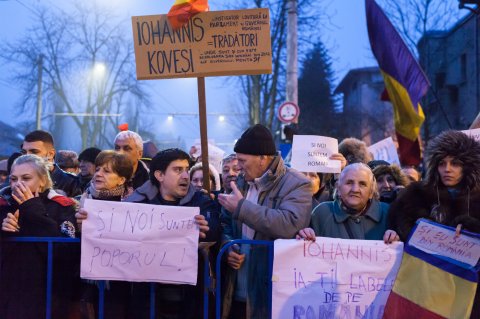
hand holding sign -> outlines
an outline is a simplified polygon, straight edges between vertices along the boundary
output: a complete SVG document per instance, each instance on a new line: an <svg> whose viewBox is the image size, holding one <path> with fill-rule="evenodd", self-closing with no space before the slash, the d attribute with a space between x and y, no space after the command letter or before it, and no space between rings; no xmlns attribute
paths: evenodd
<svg viewBox="0 0 480 319"><path fill-rule="evenodd" d="M88 218L83 220L81 255L81 277L94 280L116 280L140 282L158 282L178 284L182 283L195 285L197 280L198 245L199 229L203 232L208 231L208 224L203 216L199 217L199 207L185 207L153 205L95 200L85 200L85 209L88 213Z"/></svg>
<svg viewBox="0 0 480 319"><path fill-rule="evenodd" d="M293 140L291 166L299 171L304 172L336 173L340 173L342 165L342 156L338 152L338 141L334 138L310 135L294 135Z"/></svg>

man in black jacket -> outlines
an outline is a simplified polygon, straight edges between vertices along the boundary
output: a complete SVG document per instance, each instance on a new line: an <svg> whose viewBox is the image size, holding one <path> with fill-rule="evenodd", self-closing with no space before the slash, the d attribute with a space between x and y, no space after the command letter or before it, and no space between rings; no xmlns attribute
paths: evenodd
<svg viewBox="0 0 480 319"><path fill-rule="evenodd" d="M53 188L64 192L66 196L73 197L81 194L81 190L79 178L62 170L56 165L54 160L56 151L54 145L54 141L53 137L49 132L41 130L35 130L26 135L22 144L22 154L33 154L44 158L50 165L49 169L51 178L53 182Z"/></svg>
<svg viewBox="0 0 480 319"><path fill-rule="evenodd" d="M206 194L200 191L196 192L190 182L189 173L189 155L180 149L168 149L159 152L152 160L150 167L150 179L124 201L131 202L173 206L200 207L200 215L196 215L196 220L200 227L200 235L204 241L214 242L218 240L220 235L219 222L220 206ZM163 285L156 285L157 312L163 317L183 319L200 318L201 284L195 287L186 285ZM141 306L137 314L137 318L148 318L148 290L149 286L144 284L134 284L133 291L136 300L135 304ZM198 283L202 283L202 272L200 266ZM208 223L208 227L206 227L205 219Z"/></svg>

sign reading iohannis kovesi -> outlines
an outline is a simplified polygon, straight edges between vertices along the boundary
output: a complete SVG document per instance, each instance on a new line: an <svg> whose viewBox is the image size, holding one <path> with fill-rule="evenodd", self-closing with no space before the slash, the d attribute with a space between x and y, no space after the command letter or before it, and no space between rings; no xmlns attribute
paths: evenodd
<svg viewBox="0 0 480 319"><path fill-rule="evenodd" d="M190 19L186 25L177 30L173 30L166 15L133 16L132 23L136 63L137 79L154 79L196 77L234 75L272 73L269 10L264 8L259 9L219 11L201 13Z"/></svg>

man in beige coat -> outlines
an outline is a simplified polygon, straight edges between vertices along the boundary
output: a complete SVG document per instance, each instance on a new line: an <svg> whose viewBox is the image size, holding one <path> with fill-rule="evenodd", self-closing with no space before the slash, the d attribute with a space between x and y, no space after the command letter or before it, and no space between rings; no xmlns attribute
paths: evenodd
<svg viewBox="0 0 480 319"><path fill-rule="evenodd" d="M243 172L239 177L236 184L231 182L232 194L219 194L219 201L223 207L222 212L223 241L239 239L269 240L294 238L296 233L309 224L311 211L311 185L308 179L302 174L285 166L282 159L278 154L270 131L264 126L258 124L245 131L237 142L234 149L237 155L238 163ZM270 309L267 289L270 279L268 275L268 255L266 247L243 245L230 250L227 258L228 272L225 277L226 286L223 301L223 318L270 318Z"/></svg>

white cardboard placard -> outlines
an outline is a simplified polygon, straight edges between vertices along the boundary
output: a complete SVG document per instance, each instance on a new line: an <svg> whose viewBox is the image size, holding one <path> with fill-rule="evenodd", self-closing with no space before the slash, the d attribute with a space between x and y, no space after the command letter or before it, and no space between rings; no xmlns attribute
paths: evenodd
<svg viewBox="0 0 480 319"><path fill-rule="evenodd" d="M181 207L105 201L86 199L83 207L88 213L88 218L83 222L82 229L81 252L81 277L86 279L99 280L117 280L139 282L155 282L196 285L197 279L198 244L199 229L194 220L194 216L199 214L199 207Z"/></svg>
<svg viewBox="0 0 480 319"><path fill-rule="evenodd" d="M456 236L454 231L423 221L419 221L417 226L408 243L412 246L430 254L439 255L453 259L469 265L473 267L476 265L480 257L480 240L463 234Z"/></svg>
<svg viewBox="0 0 480 319"><path fill-rule="evenodd" d="M272 319L295 318L381 318L389 294L393 286L401 262L403 250L403 243L397 242L387 245L381 241L353 240L317 237L315 242L299 240L276 240L274 244L274 257L272 295Z"/></svg>
<svg viewBox="0 0 480 319"><path fill-rule="evenodd" d="M338 152L338 142L335 138L311 135L293 135L292 150L291 167L299 171L304 172L336 173L340 173L341 169L341 162L338 160L330 160L329 157L333 154Z"/></svg>
<svg viewBox="0 0 480 319"><path fill-rule="evenodd" d="M387 138L380 141L368 147L368 150L372 153L374 160L384 160L391 164L396 164L400 166L400 162L396 147L391 136Z"/></svg>

